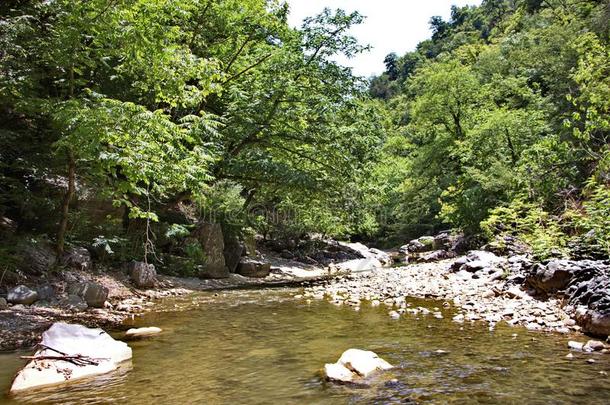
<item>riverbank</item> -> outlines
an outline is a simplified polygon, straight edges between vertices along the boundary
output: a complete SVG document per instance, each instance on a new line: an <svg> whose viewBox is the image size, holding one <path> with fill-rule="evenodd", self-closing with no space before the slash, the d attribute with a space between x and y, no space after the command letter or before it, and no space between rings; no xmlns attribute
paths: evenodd
<svg viewBox="0 0 610 405"><path fill-rule="evenodd" d="M430 298L443 301L443 308L453 308L453 321L458 323L481 321L486 322L491 330L501 321L513 326L520 325L531 331L545 331L561 333L581 332L605 340L610 334L610 263L606 261L591 261L552 260L542 263L535 263L526 255L515 255L508 257L501 257L487 251L471 251L466 255L452 259L377 270L366 274L353 274L305 289L304 298L326 299L337 305L348 305L357 310L363 304L377 306L382 304L388 306L388 315L396 319L404 316L427 317L443 317L439 308L415 307L409 302L411 298Z"/></svg>
<svg viewBox="0 0 610 405"><path fill-rule="evenodd" d="M157 275L155 286L147 289L135 288L127 275L122 271L107 271L99 274L83 271L69 270L57 275L35 281L54 291L54 297L28 305L16 304L0 308L0 351L7 351L33 348L39 341L42 333L55 322L79 323L87 326L114 329L120 328L124 321L154 310L156 303L165 298L186 295L201 291L206 291L299 285L304 282L324 279L337 273L329 273L328 269L304 264L280 258L268 258L273 265L271 274L264 278L249 278L234 273L223 279L213 279L185 278L161 275ZM85 283L91 282L108 290L107 300L103 308L85 308L72 305L66 300L69 285L75 282Z"/></svg>
<svg viewBox="0 0 610 405"><path fill-rule="evenodd" d="M579 268L567 261L551 262L545 266L533 263L525 256L500 257L485 251L471 251L466 255L451 259L424 263L417 263L396 267L379 267L379 262L372 268L364 268L372 260L368 258L326 267L306 264L276 256L265 256L271 266L271 273L265 278L251 278L235 274L223 279L182 278L158 275L154 288L137 289L124 271L108 271L97 274L85 271L70 270L44 282L58 295L52 302L41 301L31 305L12 305L0 310L0 350L13 350L33 347L38 343L41 333L56 321L80 323L87 326L120 329L126 320L155 310L156 303L166 297L186 295L201 291L205 291L288 286L305 286L300 299L326 299L337 305L346 305L358 310L363 305L386 306L389 317L442 318L451 315L453 322L485 322L493 330L500 321L513 326L519 325L533 331L549 331L563 334L589 332L590 323L576 322L590 317L578 317L584 306L578 307L563 295L553 294L551 286L559 289L558 276L566 287L570 279L564 276L566 265L575 270ZM108 298L102 308L79 308L63 305L64 301L58 300L74 282L93 282L108 290ZM412 305L412 298L432 299L442 302L443 308ZM598 280L589 278L594 288L602 288ZM592 261L589 266L606 266ZM547 267L556 270L548 275Z"/></svg>
<svg viewBox="0 0 610 405"><path fill-rule="evenodd" d="M543 300L537 299L516 285L512 285L495 272L485 276L474 277L470 272L452 272L451 267L456 263L456 259L430 263L421 263L398 267L379 269L370 273L353 274L305 289L303 297L307 299L326 299L337 305L348 305L357 310L362 305L387 305L388 315L395 318L410 316L419 317L442 317L440 308L415 307L411 305L411 298L428 298L443 301L443 309L454 309L453 321L461 323L471 321L485 321L491 330L498 323L503 321L510 325L521 325L530 330L542 330L563 333L577 332L581 329L562 308L561 299L551 298Z"/></svg>

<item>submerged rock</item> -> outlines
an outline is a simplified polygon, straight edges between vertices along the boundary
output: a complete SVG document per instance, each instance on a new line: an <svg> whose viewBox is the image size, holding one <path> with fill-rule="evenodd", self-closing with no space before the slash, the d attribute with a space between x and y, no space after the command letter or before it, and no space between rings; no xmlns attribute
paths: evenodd
<svg viewBox="0 0 610 405"><path fill-rule="evenodd" d="M37 292L23 285L20 285L8 291L7 300L9 303L16 304L31 305L39 299L39 296Z"/></svg>
<svg viewBox="0 0 610 405"><path fill-rule="evenodd" d="M137 338L146 337L158 334L162 332L162 329L157 327L143 327L141 328L132 328L128 330L125 334L126 337L129 338L133 339Z"/></svg>
<svg viewBox="0 0 610 405"><path fill-rule="evenodd" d="M606 346L603 342L594 340L590 340L583 346L583 350L590 352L597 351L601 351L606 348Z"/></svg>
<svg viewBox="0 0 610 405"><path fill-rule="evenodd" d="M336 363L332 364L325 364L325 370L326 378L332 381L343 382L359 382L379 371L387 370L393 368L391 364L381 358L375 352L356 349L349 349L344 352Z"/></svg>
<svg viewBox="0 0 610 405"><path fill-rule="evenodd" d="M104 374L117 369L122 361L132 358L132 351L126 343L115 340L101 329L92 329L79 325L60 323L55 323L42 335L41 349L36 352L33 359L17 374L10 389L11 393L39 387L66 383L72 381L95 375Z"/></svg>
<svg viewBox="0 0 610 405"><path fill-rule="evenodd" d="M579 351L582 351L584 346L584 344L580 342L574 341L568 341L568 348Z"/></svg>

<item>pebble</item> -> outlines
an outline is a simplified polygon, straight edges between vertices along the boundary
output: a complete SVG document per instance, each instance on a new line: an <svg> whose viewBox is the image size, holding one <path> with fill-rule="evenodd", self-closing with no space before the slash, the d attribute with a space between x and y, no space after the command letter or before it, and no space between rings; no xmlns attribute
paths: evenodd
<svg viewBox="0 0 610 405"><path fill-rule="evenodd" d="M398 319L400 318L400 314L396 311L391 311L390 310L389 315L392 319Z"/></svg>
<svg viewBox="0 0 610 405"><path fill-rule="evenodd" d="M464 316L463 314L459 314L455 316L451 319L455 322L461 323L464 322Z"/></svg>

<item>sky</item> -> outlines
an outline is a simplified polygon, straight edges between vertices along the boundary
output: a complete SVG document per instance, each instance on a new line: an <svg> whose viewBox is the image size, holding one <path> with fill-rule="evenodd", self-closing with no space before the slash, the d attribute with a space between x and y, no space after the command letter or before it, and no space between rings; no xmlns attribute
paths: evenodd
<svg viewBox="0 0 610 405"><path fill-rule="evenodd" d="M428 22L432 16L441 15L445 20L449 19L451 5L463 6L468 5L479 5L482 0L288 0L290 8L289 24L294 27L300 27L303 18L317 14L326 7L333 9L340 8L348 12L357 11L367 17L362 24L353 28L351 32L361 43L371 45L371 50L352 59L337 58L337 62L353 68L355 74L367 77L380 74L385 70L383 60L388 53L395 52L400 56L408 51L412 51L418 43L430 37L431 33Z"/></svg>

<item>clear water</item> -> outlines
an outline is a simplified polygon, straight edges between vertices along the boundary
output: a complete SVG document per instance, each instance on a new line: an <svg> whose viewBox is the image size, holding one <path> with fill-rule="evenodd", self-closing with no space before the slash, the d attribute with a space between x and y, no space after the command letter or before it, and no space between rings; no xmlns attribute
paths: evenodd
<svg viewBox="0 0 610 405"><path fill-rule="evenodd" d="M404 403L601 404L610 402L610 354L576 354L573 360L565 359L567 335L550 335L502 325L490 332L484 324L457 324L450 321L451 313L447 311L445 319L407 315L398 321L389 319L386 308L363 305L360 311L315 301L310 304L292 298L293 290L264 290L215 294L209 293L165 301L161 306L169 311L147 315L134 321L135 326L160 326L165 332L153 338L129 343L133 349L133 360L119 371L102 377L57 388L43 389L13 398L0 395L0 404L30 403L69 404L114 402L123 404L335 404L366 403L385 404ZM343 351L353 347L372 350L398 367L373 381L370 388L339 386L324 382L319 373L324 363L336 361ZM7 391L12 377L24 361L17 359L21 353L0 354L0 390ZM440 306L438 302L411 300L414 304L430 308ZM597 363L587 364L587 358L594 358ZM439 349L449 352L445 354L434 353Z"/></svg>

